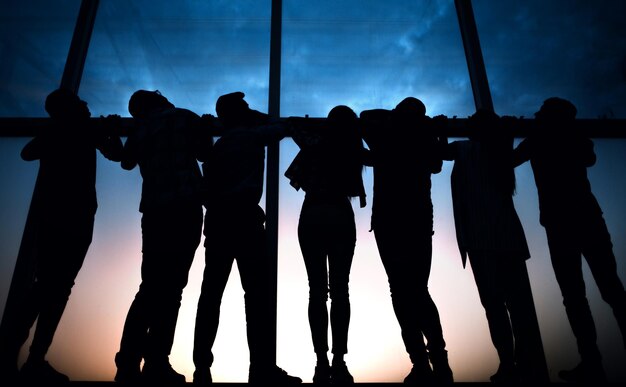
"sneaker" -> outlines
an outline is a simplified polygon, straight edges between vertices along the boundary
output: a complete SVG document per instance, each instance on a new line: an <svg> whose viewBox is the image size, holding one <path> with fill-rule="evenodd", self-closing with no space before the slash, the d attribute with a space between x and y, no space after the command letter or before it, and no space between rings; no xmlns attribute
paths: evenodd
<svg viewBox="0 0 626 387"><path fill-rule="evenodd" d="M181 385L186 383L186 379L185 376L175 371L172 367L169 362L161 363L145 362L142 372L143 381L148 383L162 385Z"/></svg>
<svg viewBox="0 0 626 387"><path fill-rule="evenodd" d="M272 366L266 369L260 369L257 367L250 367L249 378L248 383L253 384L265 384L288 385L302 384L302 379L298 377L288 375L287 372L277 366Z"/></svg>
<svg viewBox="0 0 626 387"><path fill-rule="evenodd" d="M27 361L22 367L19 374L20 380L29 384L33 384L52 385L69 383L69 377L53 368L47 361L40 361L36 362L32 361Z"/></svg>
<svg viewBox="0 0 626 387"><path fill-rule="evenodd" d="M601 362L581 362L574 368L570 370L561 370L558 375L563 381L573 383L607 383L607 378Z"/></svg>
<svg viewBox="0 0 626 387"><path fill-rule="evenodd" d="M518 384L521 380L514 364L500 363L497 372L490 377L490 382L494 383Z"/></svg>
<svg viewBox="0 0 626 387"><path fill-rule="evenodd" d="M313 378L313 384L326 384L324 385L330 384L331 378L331 369L329 364L318 364L315 368L315 372Z"/></svg>
<svg viewBox="0 0 626 387"><path fill-rule="evenodd" d="M342 361L343 362L337 363L333 363L330 369L330 383L337 385L350 384L354 384L354 381L353 377L348 370L346 363Z"/></svg>
<svg viewBox="0 0 626 387"><path fill-rule="evenodd" d="M211 368L196 368L196 369L193 374L193 384L196 385L207 385L212 384L212 375L210 369Z"/></svg>
<svg viewBox="0 0 626 387"><path fill-rule="evenodd" d="M405 377L404 382L406 384L412 384L416 385L421 384L432 384L434 381L434 375L432 370L429 365L419 366L414 364L409 374Z"/></svg>

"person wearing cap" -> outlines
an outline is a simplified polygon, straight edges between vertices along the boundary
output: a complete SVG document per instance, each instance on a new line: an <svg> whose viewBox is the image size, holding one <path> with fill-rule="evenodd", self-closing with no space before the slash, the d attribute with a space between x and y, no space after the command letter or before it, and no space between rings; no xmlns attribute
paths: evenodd
<svg viewBox="0 0 626 387"><path fill-rule="evenodd" d="M176 107L158 91L138 90L130 98L128 108L135 122L125 143L121 165L125 170L131 170L138 166L142 177L142 187L139 208L141 213L142 245L141 283L127 314L118 351L115 357L116 370L115 381L119 383L135 384L142 382L177 385L186 383L185 376L175 371L168 360L173 343L182 294L188 280L188 274L201 239L203 216L203 183L201 170L198 161L205 161L210 155L213 141L209 128L204 127L200 116L189 110ZM142 359L145 363L140 370Z"/></svg>
<svg viewBox="0 0 626 387"><path fill-rule="evenodd" d="M489 110L479 110L468 118L469 138L451 142L445 148L444 159L455 162L451 174L451 190L456 237L464 269L469 259L481 303L484 308L492 343L496 350L499 360L498 371L489 378L492 382L513 384L548 381L547 366L525 261L531 257L524 231L513 202L516 186L513 162L513 135L496 113Z"/></svg>
<svg viewBox="0 0 626 387"><path fill-rule="evenodd" d="M17 377L17 362L20 349L27 342L32 326L36 324L27 360L20 370L19 377L26 384L50 384L54 385L70 381L68 376L56 370L45 359L65 309L77 276L82 266L91 243L97 206L96 183L97 155L98 151L109 160L120 161L122 141L105 126L90 126L91 114L87 104L73 92L63 87L50 92L45 101L45 108L51 119L51 125L40 132L22 148L21 157L26 161L39 161L39 169L29 215L33 222L33 250L35 267L33 280L25 294L18 301L20 305L13 316L5 316L10 336L0 338L0 365L7 381Z"/></svg>
<svg viewBox="0 0 626 387"><path fill-rule="evenodd" d="M602 210L592 191L586 170L595 164L596 158L592 141L574 127L577 110L574 104L564 98L552 97L544 101L539 111L535 113L536 128L515 149L515 166L530 161L537 189L541 224L545 228L552 265L562 294L565 310L576 340L581 362L573 369L559 371L559 378L569 382L606 382L606 376L597 342L597 332L586 294L582 265L582 256L586 260L603 300L612 308L626 346L626 293L619 277L610 234L604 219Z"/></svg>
<svg viewBox="0 0 626 387"><path fill-rule="evenodd" d="M233 264L236 258L244 295L250 368L247 382L257 384L295 384L303 382L300 378L289 375L274 363L274 343L268 342L274 335L270 333L275 329L270 311L271 267L268 251L265 224L265 212L259 204L263 194L265 159L265 147L282 139L288 132L286 124L271 121L268 115L249 108L242 91L221 95L216 102L216 111L220 129L211 156L202 166L208 190L204 199L206 210L204 226L205 266L196 315L193 351L194 370L193 384L204 385L212 383L211 365L214 359L212 348L216 338L219 322L221 301Z"/></svg>
<svg viewBox="0 0 626 387"><path fill-rule="evenodd" d="M393 110L375 109L361 112L360 117L364 132L364 139L370 150L374 178L371 223L380 256L388 278L393 308L401 329L401 335L413 366L404 381L411 384L430 383L453 383L453 374L450 368L438 310L428 290L428 284L432 260L433 210L431 195L431 175L441 172L442 160L437 137L433 131L423 103L418 98L406 97Z"/></svg>

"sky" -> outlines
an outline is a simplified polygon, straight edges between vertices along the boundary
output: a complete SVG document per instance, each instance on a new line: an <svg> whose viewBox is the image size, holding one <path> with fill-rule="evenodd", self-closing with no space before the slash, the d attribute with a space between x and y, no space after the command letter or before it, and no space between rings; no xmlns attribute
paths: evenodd
<svg viewBox="0 0 626 387"><path fill-rule="evenodd" d="M338 103L355 109L391 108L406 96L415 96L425 103L428 115L470 116L474 103L453 1L283 0L280 116L324 117ZM220 94L241 90L252 108L267 112L269 83L270 1L196 1L113 0L101 1L78 94L88 102L93 116L117 114L128 118L127 100L135 89L158 89L176 105L199 113L215 114L214 103ZM495 110L500 114L530 118L545 99L554 95L569 99L578 107L579 118L626 118L626 47L625 2L608 0L498 2L475 0L473 6ZM100 156L98 163L97 188L99 204L93 241L48 356L52 364L75 380L112 380L115 371L113 357L118 348L125 315L140 282L141 238L139 204L141 179L137 170L127 171ZM0 117L45 117L44 97L59 85L80 2L76 0L18 2L0 0ZM458 382L487 381L498 365L470 268L463 269L455 238L450 195L451 162L445 162L442 173L432 176L435 229L430 291L439 309L452 368ZM392 309L387 283L369 224L371 206L362 209L355 205L358 235L350 286L352 313L346 361L357 382L400 382L411 368ZM307 318L308 285L296 233L303 193L294 191L285 177L280 180L279 221L277 363L289 372L311 382L315 361ZM527 264L550 374L555 382L559 370L577 365L578 356L549 260L544 229L539 225L536 193L531 168L526 164L516 169L518 192L514 199L532 254ZM19 153L28 137L0 137L0 306L4 306L39 164L20 160ZM588 174L612 235L621 279L626 282L626 228L626 139L594 139L598 161ZM221 324L215 346L214 381L241 382L248 378L243 293L234 268L222 304ZM607 305L602 300L586 266L587 289L598 330L598 340L610 381L626 382L625 353L618 328ZM193 326L204 261L203 246L199 246L184 293L171 363L191 381ZM280 142L280 177L297 150L290 138ZM371 204L372 171L363 172Z"/></svg>

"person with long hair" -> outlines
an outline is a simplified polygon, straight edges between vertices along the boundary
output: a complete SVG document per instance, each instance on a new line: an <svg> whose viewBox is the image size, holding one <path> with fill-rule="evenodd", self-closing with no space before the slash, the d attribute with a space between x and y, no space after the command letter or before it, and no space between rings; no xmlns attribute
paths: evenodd
<svg viewBox="0 0 626 387"><path fill-rule="evenodd" d="M348 334L350 318L349 279L356 241L356 225L351 199L358 197L361 209L366 203L362 175L365 150L358 126L358 118L352 109L342 104L331 109L324 124L314 129L300 126L301 130L294 130L293 139L301 149L285 174L290 179L292 186L305 192L298 225L298 237L308 277L309 289L308 315L314 350L318 359L312 383L321 384L345 384L354 382L343 357L348 351ZM332 365L327 361L329 316L327 302L329 293L331 298L330 323L332 335Z"/></svg>
<svg viewBox="0 0 626 387"><path fill-rule="evenodd" d="M502 119L490 110L479 110L468 119L470 135L469 139L455 141L447 145L443 159L454 161L451 177L452 200L457 241L465 268L468 257L473 272L481 303L484 307L492 342L497 352L500 362L496 373L490 377L492 382L512 383L522 381L548 381L544 355L526 265L530 255L524 231L513 202L516 184L513 162L513 137L510 130L502 125Z"/></svg>

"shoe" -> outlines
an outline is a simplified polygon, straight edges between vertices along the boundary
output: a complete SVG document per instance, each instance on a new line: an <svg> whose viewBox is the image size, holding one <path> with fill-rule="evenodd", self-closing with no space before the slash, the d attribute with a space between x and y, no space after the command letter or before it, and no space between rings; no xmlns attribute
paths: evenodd
<svg viewBox="0 0 626 387"><path fill-rule="evenodd" d="M313 379L313 384L321 384L326 385L330 384L331 380L331 370L330 365L326 364L318 364L315 368Z"/></svg>
<svg viewBox="0 0 626 387"><path fill-rule="evenodd" d="M2 376L4 383L2 384L12 386L17 384L19 380L19 371L16 364L11 366L5 364L0 366L0 374Z"/></svg>
<svg viewBox="0 0 626 387"><path fill-rule="evenodd" d="M118 352L115 357L115 362L117 369L116 373L114 377L114 381L121 384L125 384L133 386L141 382L142 381L141 364L141 358L134 359L132 360L124 358L125 357Z"/></svg>
<svg viewBox="0 0 626 387"><path fill-rule="evenodd" d="M56 385L69 383L69 377L66 375L56 370L46 361L40 361L36 362L32 361L27 361L22 367L19 373L19 379L27 384Z"/></svg>
<svg viewBox="0 0 626 387"><path fill-rule="evenodd" d="M344 361L337 363L333 363L330 369L330 380L331 384L338 385L350 384L354 384L354 378L350 373Z"/></svg>
<svg viewBox="0 0 626 387"><path fill-rule="evenodd" d="M196 369L193 374L193 384L196 385L207 385L212 384L212 375L210 369L211 368L196 368Z"/></svg>
<svg viewBox="0 0 626 387"><path fill-rule="evenodd" d="M430 384L434 383L434 375L432 370L429 365L418 366L414 364L409 374L405 377L404 382L406 384L412 384L416 385L420 384Z"/></svg>
<svg viewBox="0 0 626 387"><path fill-rule="evenodd" d="M490 381L493 383L519 384L521 381L519 375L516 368L514 364L500 363L497 372L490 377Z"/></svg>
<svg viewBox="0 0 626 387"><path fill-rule="evenodd" d="M604 369L601 363L599 362L581 362L574 368L570 370L561 370L558 375L563 381L573 383L607 383L607 378Z"/></svg>
<svg viewBox="0 0 626 387"><path fill-rule="evenodd" d="M185 376L175 371L172 367L169 362L145 362L142 371L142 378L144 382L153 384L164 385L181 385L186 383L186 379Z"/></svg>
<svg viewBox="0 0 626 387"><path fill-rule="evenodd" d="M298 377L288 375L287 372L277 366L271 366L268 368L264 369L256 367L250 367L249 378L248 383L253 384L266 384L289 385L302 384L302 379Z"/></svg>
<svg viewBox="0 0 626 387"><path fill-rule="evenodd" d="M115 375L114 380L117 383L131 385L139 384L142 380L142 374L139 366L135 367L118 367Z"/></svg>
<svg viewBox="0 0 626 387"><path fill-rule="evenodd" d="M432 367L434 382L437 384L450 384L454 383L453 373L449 365L447 354L447 350L436 354L429 352L429 357Z"/></svg>

